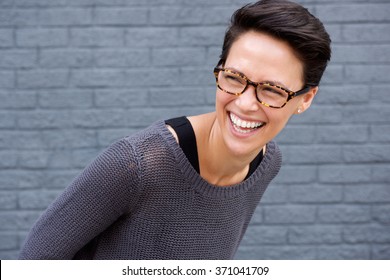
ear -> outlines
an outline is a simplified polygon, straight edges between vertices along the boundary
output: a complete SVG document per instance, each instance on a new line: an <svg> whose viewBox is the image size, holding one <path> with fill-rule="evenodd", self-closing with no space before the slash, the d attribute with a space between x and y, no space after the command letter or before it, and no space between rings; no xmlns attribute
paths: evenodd
<svg viewBox="0 0 390 280"><path fill-rule="evenodd" d="M318 86L314 87L312 87L307 93L300 96L300 100L298 104L297 110L296 110L295 114L299 114L304 112L305 111L310 107L313 100L318 91Z"/></svg>

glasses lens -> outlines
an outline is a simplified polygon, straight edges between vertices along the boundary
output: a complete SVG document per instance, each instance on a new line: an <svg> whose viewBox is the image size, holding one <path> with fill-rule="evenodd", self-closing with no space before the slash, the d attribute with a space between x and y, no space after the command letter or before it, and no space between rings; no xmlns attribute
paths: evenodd
<svg viewBox="0 0 390 280"><path fill-rule="evenodd" d="M221 88L226 91L233 94L241 93L245 88L246 86L246 80L237 74L222 70L222 71L219 72L218 79L218 83Z"/></svg>
<svg viewBox="0 0 390 280"><path fill-rule="evenodd" d="M283 106L286 102L288 98L288 93L282 89L281 89L276 86L267 84L262 84L264 85L259 85L257 88L257 95L259 100L271 106L275 107L279 107Z"/></svg>

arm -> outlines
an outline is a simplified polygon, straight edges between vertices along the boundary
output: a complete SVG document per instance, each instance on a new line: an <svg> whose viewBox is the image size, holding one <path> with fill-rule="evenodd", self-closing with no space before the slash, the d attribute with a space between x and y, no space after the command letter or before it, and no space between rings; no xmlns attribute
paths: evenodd
<svg viewBox="0 0 390 280"><path fill-rule="evenodd" d="M139 173L135 153L127 140L123 139L113 144L90 164L48 208L40 217L31 230L20 252L19 259L70 259L86 244L115 221L123 214L129 211L136 203L139 184Z"/></svg>

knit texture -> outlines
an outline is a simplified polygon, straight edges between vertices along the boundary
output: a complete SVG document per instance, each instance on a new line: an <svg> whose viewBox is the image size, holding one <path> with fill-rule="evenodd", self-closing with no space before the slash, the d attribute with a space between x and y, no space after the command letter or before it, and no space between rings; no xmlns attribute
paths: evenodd
<svg viewBox="0 0 390 280"><path fill-rule="evenodd" d="M94 160L49 207L41 216L31 230L20 253L19 259L232 259L246 230L251 217L267 186L279 171L281 163L281 154L275 142L268 143L266 153L261 163L253 174L246 180L238 184L225 187L215 186L208 183L195 171L171 133L167 129L163 121L159 121L137 134L122 139L114 143Z"/></svg>

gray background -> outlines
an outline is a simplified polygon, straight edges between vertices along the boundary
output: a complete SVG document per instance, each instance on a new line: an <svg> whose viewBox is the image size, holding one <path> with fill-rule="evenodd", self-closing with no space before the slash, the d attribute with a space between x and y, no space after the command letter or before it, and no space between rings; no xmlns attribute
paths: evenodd
<svg viewBox="0 0 390 280"><path fill-rule="evenodd" d="M1 0L0 5L0 259L14 259L31 225L47 206L92 159L113 141L143 128L155 121L173 116L199 114L214 109L215 88L212 70L217 61L228 19L233 11L247 1L240 0L27 0ZM258 208L237 255L237 259L390 259L390 56L390 4L388 0L300 0L304 5L324 22L333 40L333 60L325 74L320 92L309 111L293 119L277 139L284 154L284 164L280 174L270 186Z"/></svg>

